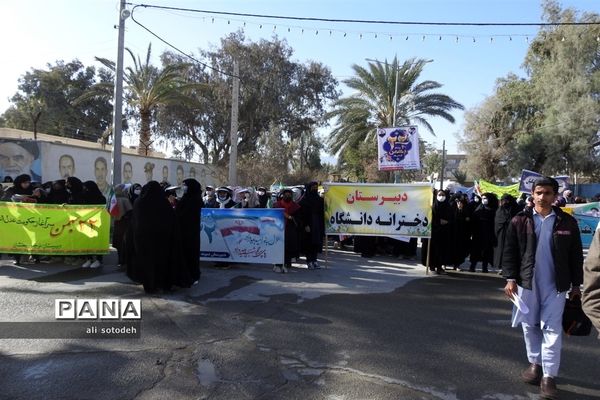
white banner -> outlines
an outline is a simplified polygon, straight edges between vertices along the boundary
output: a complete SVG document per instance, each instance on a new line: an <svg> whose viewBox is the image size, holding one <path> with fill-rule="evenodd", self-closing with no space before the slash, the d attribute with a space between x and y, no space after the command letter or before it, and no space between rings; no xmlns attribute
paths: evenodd
<svg viewBox="0 0 600 400"><path fill-rule="evenodd" d="M268 264L284 264L285 221L284 220L283 209L221 209L203 208L201 216L201 250L200 259L206 261L213 261Z"/></svg>
<svg viewBox="0 0 600 400"><path fill-rule="evenodd" d="M418 130L416 126L402 126L404 127L384 128L377 129L378 151L378 169L382 171L399 170L411 170L420 169L419 142Z"/></svg>

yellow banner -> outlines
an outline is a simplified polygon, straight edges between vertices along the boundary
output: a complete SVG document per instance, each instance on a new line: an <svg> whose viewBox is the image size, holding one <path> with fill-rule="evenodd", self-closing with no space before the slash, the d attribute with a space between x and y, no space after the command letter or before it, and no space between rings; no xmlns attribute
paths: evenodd
<svg viewBox="0 0 600 400"><path fill-rule="evenodd" d="M507 186L499 186L491 183L484 180L479 180L478 183L479 187L479 191L481 194L488 193L492 193L496 194L500 198L504 194L509 194L518 199L522 193L519 190L519 183Z"/></svg>
<svg viewBox="0 0 600 400"><path fill-rule="evenodd" d="M53 255L102 254L109 253L110 216L104 207L100 206L68 205L56 205L0 202L0 253Z"/></svg>
<svg viewBox="0 0 600 400"><path fill-rule="evenodd" d="M431 219L432 189L429 184L348 184L324 183L325 191L325 219L326 233L332 235L340 234L349 235L425 237L430 237L431 231Z"/></svg>

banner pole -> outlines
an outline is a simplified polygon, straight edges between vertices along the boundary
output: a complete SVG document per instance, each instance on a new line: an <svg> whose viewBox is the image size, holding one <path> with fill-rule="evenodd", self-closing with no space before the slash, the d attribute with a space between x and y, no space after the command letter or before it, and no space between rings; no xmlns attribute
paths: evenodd
<svg viewBox="0 0 600 400"><path fill-rule="evenodd" d="M426 275L430 274L429 273L430 256L431 242L431 236L428 241L428 246L426 260Z"/></svg>
<svg viewBox="0 0 600 400"><path fill-rule="evenodd" d="M325 241L324 245L325 249L325 266L327 270L328 268L328 236L329 235L325 234L324 241Z"/></svg>

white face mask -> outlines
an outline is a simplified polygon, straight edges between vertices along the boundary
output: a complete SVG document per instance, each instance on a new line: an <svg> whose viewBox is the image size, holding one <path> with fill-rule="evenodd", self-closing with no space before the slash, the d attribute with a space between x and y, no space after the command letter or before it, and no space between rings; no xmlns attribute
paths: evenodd
<svg viewBox="0 0 600 400"><path fill-rule="evenodd" d="M441 195L438 195L437 198L438 202L444 202L446 199L446 197Z"/></svg>
<svg viewBox="0 0 600 400"><path fill-rule="evenodd" d="M265 192L263 191L259 191L257 192L259 196L261 196L265 195Z"/></svg>
<svg viewBox="0 0 600 400"><path fill-rule="evenodd" d="M477 197L476 197L472 200L477 203L481 200Z"/></svg>
<svg viewBox="0 0 600 400"><path fill-rule="evenodd" d="M482 202L483 205L487 205L489 202L490 201L486 198L484 198L483 197Z"/></svg>
<svg viewBox="0 0 600 400"><path fill-rule="evenodd" d="M188 189L188 188L185 184L182 188L184 194L187 193Z"/></svg>
<svg viewBox="0 0 600 400"><path fill-rule="evenodd" d="M213 193L213 190L208 190L207 189L206 194L209 196L213 195L214 191Z"/></svg>
<svg viewBox="0 0 600 400"><path fill-rule="evenodd" d="M141 193L141 189L135 189L134 192L134 194L139 196Z"/></svg>

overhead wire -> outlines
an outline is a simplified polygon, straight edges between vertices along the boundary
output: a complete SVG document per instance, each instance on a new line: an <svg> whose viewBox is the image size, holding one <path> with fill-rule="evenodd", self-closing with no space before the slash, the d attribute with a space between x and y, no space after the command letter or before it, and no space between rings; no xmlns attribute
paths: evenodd
<svg viewBox="0 0 600 400"><path fill-rule="evenodd" d="M189 54L180 49L163 38L135 19L134 15L136 8L144 6L142 5L135 5L132 9L131 15L132 21L156 38L165 44L178 52L188 58L199 64L216 72L233 78L237 78L241 80L241 78L234 74L227 72L221 70L201 61Z"/></svg>
<svg viewBox="0 0 600 400"><path fill-rule="evenodd" d="M289 16L262 14L231 12L175 7L147 4L125 3L137 7L152 8L165 10L189 12L208 14L232 16L271 19L287 20L308 21L343 23L350 23L390 25L414 25L437 26L583 26L600 25L600 21L582 22L484 22L446 22L424 21L403 21L381 20L345 19L330 18Z"/></svg>

